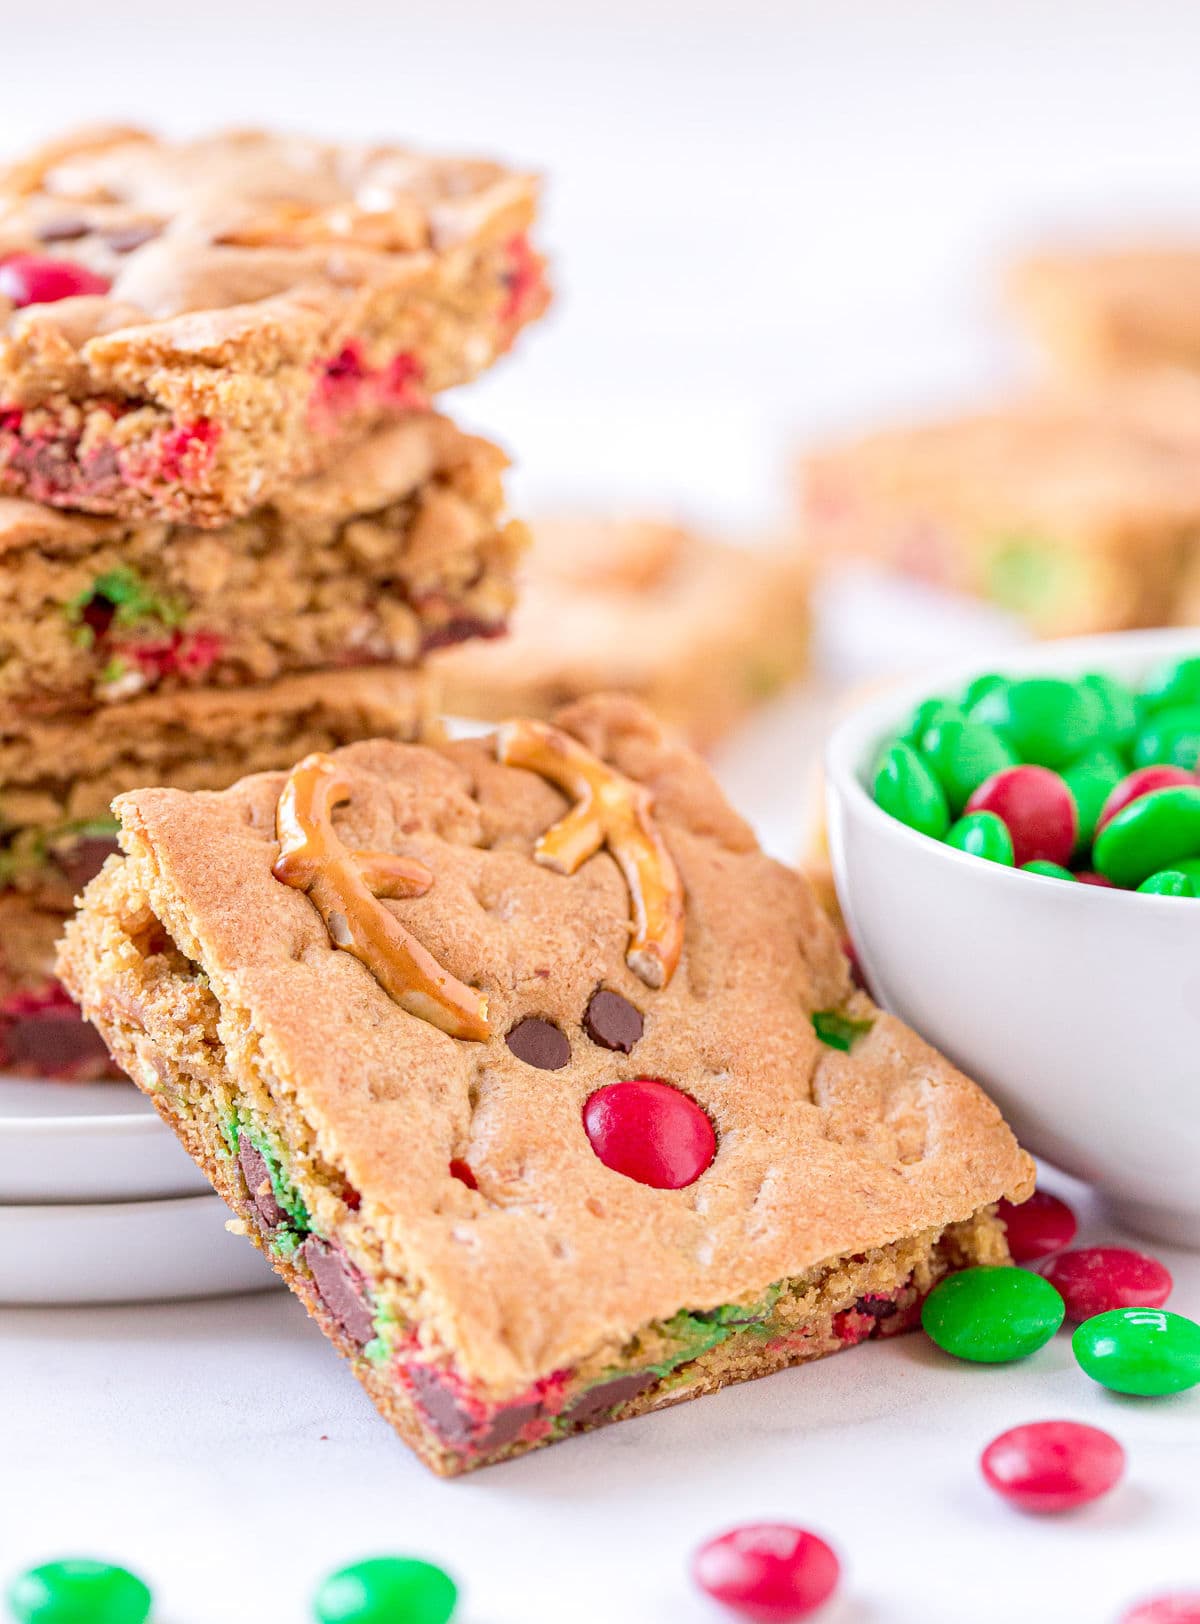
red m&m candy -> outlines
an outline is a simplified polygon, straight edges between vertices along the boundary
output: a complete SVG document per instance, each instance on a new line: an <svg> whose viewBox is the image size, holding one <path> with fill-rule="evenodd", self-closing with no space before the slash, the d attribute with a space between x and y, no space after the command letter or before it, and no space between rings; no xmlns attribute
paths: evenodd
<svg viewBox="0 0 1200 1624"><path fill-rule="evenodd" d="M19 308L35 304L56 302L70 296L106 294L111 283L86 267L65 259L47 255L15 254L0 261L0 295L9 299Z"/></svg>
<svg viewBox="0 0 1200 1624"><path fill-rule="evenodd" d="M1068 787L1059 774L1041 766L1023 765L1000 770L984 781L966 803L968 813L988 811L997 814L1007 827L1012 838L1015 864L1019 867L1032 860L1040 859L1064 865L1068 864L1075 847L1078 831L1077 809Z"/></svg>
<svg viewBox="0 0 1200 1624"><path fill-rule="evenodd" d="M609 1168L639 1182L660 1189L677 1189L693 1183L709 1166L716 1152L716 1135L708 1116L687 1094L658 1078L638 1078L601 1087L588 1097L583 1110L584 1129L596 1155Z"/></svg>
<svg viewBox="0 0 1200 1624"><path fill-rule="evenodd" d="M1020 1263L1043 1257L1070 1244L1077 1231L1077 1219L1066 1203L1046 1191L1038 1190L1024 1203L1016 1205L1002 1199L996 1211L1006 1227L1009 1250L1015 1262Z"/></svg>
<svg viewBox="0 0 1200 1624"><path fill-rule="evenodd" d="M1173 1286L1173 1279L1166 1267L1153 1258L1133 1250L1115 1247L1092 1247L1067 1251L1049 1259L1039 1271L1058 1290L1066 1305L1066 1318L1080 1322L1111 1310L1132 1307L1160 1308L1166 1303Z"/></svg>
<svg viewBox="0 0 1200 1624"><path fill-rule="evenodd" d="M1162 788L1192 786L1197 782L1196 776L1182 768L1170 765L1153 765L1132 771L1116 785L1102 807L1097 821L1096 832L1133 801Z"/></svg>
<svg viewBox="0 0 1200 1624"><path fill-rule="evenodd" d="M762 1624L788 1624L808 1617L829 1599L838 1584L839 1560L826 1542L810 1532L789 1524L764 1523L741 1526L705 1543L693 1558L693 1577L702 1590L741 1617Z"/></svg>
<svg viewBox="0 0 1200 1624"><path fill-rule="evenodd" d="M1035 1513L1061 1512L1082 1506L1109 1491L1122 1478L1126 1456L1119 1442L1101 1429L1070 1421L1044 1421L1017 1426L995 1438L980 1456L983 1475L993 1489L1021 1509Z"/></svg>
<svg viewBox="0 0 1200 1624"><path fill-rule="evenodd" d="M1139 1602L1120 1616L1119 1624L1200 1624L1200 1591L1166 1594Z"/></svg>

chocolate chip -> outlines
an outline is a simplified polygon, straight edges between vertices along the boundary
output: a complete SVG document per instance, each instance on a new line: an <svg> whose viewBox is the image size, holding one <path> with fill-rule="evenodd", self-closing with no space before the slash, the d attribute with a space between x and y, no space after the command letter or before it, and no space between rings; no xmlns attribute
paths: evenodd
<svg viewBox="0 0 1200 1624"><path fill-rule="evenodd" d="M466 1448L478 1452L497 1449L513 1441L527 1424L543 1414L540 1402L513 1404L494 1412L482 1410L477 1415L461 1402L451 1387L431 1366L416 1364L408 1366L407 1375L418 1403L428 1422L445 1443L456 1449Z"/></svg>
<svg viewBox="0 0 1200 1624"><path fill-rule="evenodd" d="M423 633L420 648L422 655L443 647L448 647L470 639L494 639L503 636L507 629L505 624L474 617L459 616L438 627L429 628Z"/></svg>
<svg viewBox="0 0 1200 1624"><path fill-rule="evenodd" d="M341 1249L310 1235L301 1248L301 1252L312 1274L318 1295L327 1310L345 1334L361 1348L374 1337L374 1315L366 1295L366 1286L360 1274Z"/></svg>
<svg viewBox="0 0 1200 1624"><path fill-rule="evenodd" d="M286 1217L274 1194L268 1165L263 1155L243 1133L239 1140L238 1158L250 1198L265 1229L272 1230Z"/></svg>
<svg viewBox="0 0 1200 1624"><path fill-rule="evenodd" d="M160 233L160 226L148 223L142 223L114 229L104 234L104 242L115 253L122 254L130 252L157 237Z"/></svg>
<svg viewBox="0 0 1200 1624"><path fill-rule="evenodd" d="M598 1383L582 1392L563 1412L563 1419L574 1424L592 1421L648 1390L658 1379L653 1371L638 1371L624 1374Z"/></svg>
<svg viewBox="0 0 1200 1624"><path fill-rule="evenodd" d="M621 995L605 988L598 988L591 996L583 1020L584 1030L593 1042L608 1049L628 1054L643 1034L644 1022L641 1012Z"/></svg>
<svg viewBox="0 0 1200 1624"><path fill-rule="evenodd" d="M881 1296L868 1295L857 1298L853 1309L858 1313L879 1320L891 1318L899 1311L899 1304L892 1298Z"/></svg>
<svg viewBox="0 0 1200 1624"><path fill-rule="evenodd" d="M83 1081L114 1075L115 1070L100 1034L71 1006L53 1006L45 1010L9 1018L0 1023L0 1063L18 1072L49 1078L67 1078Z"/></svg>
<svg viewBox="0 0 1200 1624"><path fill-rule="evenodd" d="M556 1070L566 1066L570 1059L570 1046L565 1034L549 1021L535 1017L527 1017L516 1024L507 1034L506 1043L512 1053L523 1062L541 1069Z"/></svg>
<svg viewBox="0 0 1200 1624"><path fill-rule="evenodd" d="M43 226L37 232L39 241L46 244L77 240L89 234L92 229L88 221L78 217L62 217Z"/></svg>
<svg viewBox="0 0 1200 1624"><path fill-rule="evenodd" d="M67 880L76 891L82 890L99 872L107 858L120 850L116 837L110 836L86 836L55 846L53 854L55 863Z"/></svg>

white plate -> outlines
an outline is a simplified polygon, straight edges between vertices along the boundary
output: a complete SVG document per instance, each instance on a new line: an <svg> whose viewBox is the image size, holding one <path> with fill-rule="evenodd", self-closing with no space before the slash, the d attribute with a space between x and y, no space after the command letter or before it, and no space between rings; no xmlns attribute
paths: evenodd
<svg viewBox="0 0 1200 1624"><path fill-rule="evenodd" d="M0 1304L78 1304L194 1298L268 1289L281 1283L259 1252L245 1238L228 1233L224 1226L231 1214L218 1196L212 1194L167 1200L73 1205L0 1206Z"/></svg>
<svg viewBox="0 0 1200 1624"><path fill-rule="evenodd" d="M0 1075L0 1204L126 1202L192 1195L210 1190L206 1180L158 1118L150 1104L130 1082L74 1083L20 1079Z"/></svg>

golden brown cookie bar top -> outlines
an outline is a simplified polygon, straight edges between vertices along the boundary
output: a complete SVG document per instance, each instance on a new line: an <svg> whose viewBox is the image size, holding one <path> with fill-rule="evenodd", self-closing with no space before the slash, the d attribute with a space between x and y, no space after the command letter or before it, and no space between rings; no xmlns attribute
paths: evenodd
<svg viewBox="0 0 1200 1624"><path fill-rule="evenodd" d="M282 489L247 517L208 532L160 521L132 522L60 512L28 501L0 498L0 703L13 711L43 714L118 702L151 692L267 681L308 669L385 663L414 664L431 648L502 632L515 594L515 567L525 542L525 528L504 516L503 453L434 413L413 413L353 444L333 469Z"/></svg>
<svg viewBox="0 0 1200 1624"><path fill-rule="evenodd" d="M985 1204L1026 1187L1032 1170L989 1100L907 1029L856 994L830 928L802 879L765 856L694 754L666 742L646 711L631 701L599 697L561 714L561 737L521 722L491 738L426 747L371 743L333 753L321 796L305 775L265 774L216 796L147 789L119 799L129 883L204 976L218 1004L225 1074L273 1093L295 1144L297 1112L315 1143L305 1146L360 1192L355 1221L377 1235L385 1269L408 1283L419 1332L454 1353L465 1376L501 1394L624 1340L652 1320L735 1301L825 1260L969 1217ZM715 1152L681 1188L656 1188L601 1161L583 1110L607 1085L652 1078L697 1106ZM71 987L103 1024L112 1014L111 965L93 949L107 902L97 881L95 936L87 908L65 956ZM819 1040L811 1016L842 1010L864 1023L844 1054ZM470 995L482 1028L452 1037L438 1012Z"/></svg>
<svg viewBox="0 0 1200 1624"><path fill-rule="evenodd" d="M1136 368L1176 365L1200 369L1200 243L1181 242L1054 250L1032 255L1015 267L1010 278L1011 299L1038 339L1064 370L1085 374L1117 373Z"/></svg>
<svg viewBox="0 0 1200 1624"><path fill-rule="evenodd" d="M71 136L0 173L0 486L35 499L91 511L169 515L211 524L248 507L288 479L330 460L332 443L482 371L549 302L542 264L526 239L537 205L536 179L484 160L421 155L395 146L339 147L309 139L240 130L180 144L119 129Z"/></svg>

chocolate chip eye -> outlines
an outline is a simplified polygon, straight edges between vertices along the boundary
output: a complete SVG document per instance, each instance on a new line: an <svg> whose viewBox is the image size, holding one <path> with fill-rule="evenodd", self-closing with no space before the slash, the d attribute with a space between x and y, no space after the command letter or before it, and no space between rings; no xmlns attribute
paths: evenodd
<svg viewBox="0 0 1200 1624"><path fill-rule="evenodd" d="M566 1037L559 1028L543 1018L527 1017L517 1023L508 1033L505 1040L511 1052L523 1062L541 1069L556 1070L566 1066L570 1059L570 1046Z"/></svg>
<svg viewBox="0 0 1200 1624"><path fill-rule="evenodd" d="M641 1012L621 995L605 988L598 988L591 996L583 1020L584 1030L593 1042L603 1047L628 1054L643 1034L644 1021Z"/></svg>

